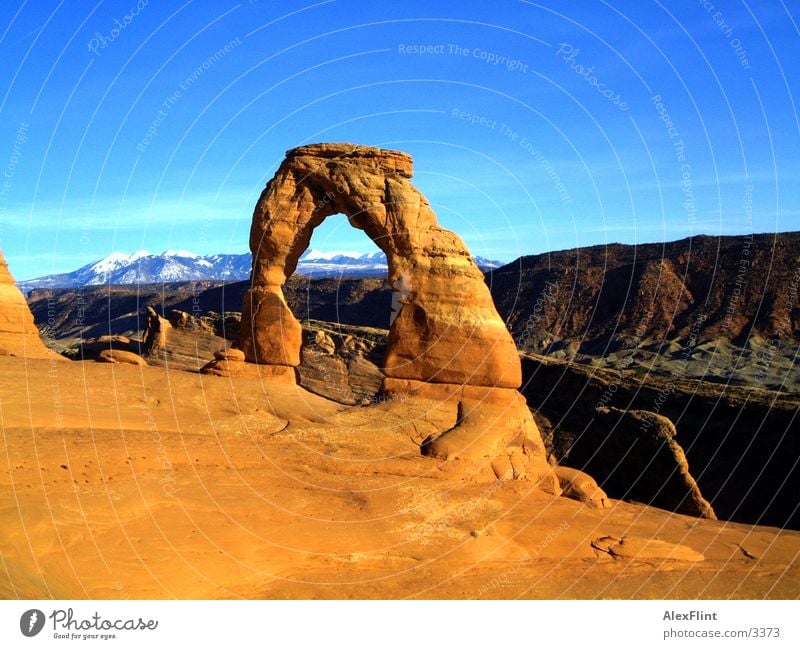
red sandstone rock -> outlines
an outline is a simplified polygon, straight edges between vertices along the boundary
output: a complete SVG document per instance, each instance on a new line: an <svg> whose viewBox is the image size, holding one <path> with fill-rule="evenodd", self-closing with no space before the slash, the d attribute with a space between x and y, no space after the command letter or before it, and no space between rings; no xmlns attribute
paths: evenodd
<svg viewBox="0 0 800 649"><path fill-rule="evenodd" d="M247 360L271 368L299 366L303 330L286 303L282 288L308 246L314 229L328 216L344 212L351 225L364 231L388 257L388 279L393 288L392 318L384 364L386 393L409 394L429 402L440 424L422 444L424 453L445 460L460 459L492 465L495 475L533 480L552 493L561 493L558 481L547 461L541 435L518 388L521 383L521 367L515 344L495 307L483 277L462 240L456 234L440 227L427 199L411 184L412 158L402 152L345 144L318 144L292 149L261 195L251 224L250 245L254 260L251 287L243 302L241 346ZM237 372L228 361L217 360L204 367L203 372L231 375Z"/></svg>
<svg viewBox="0 0 800 649"><path fill-rule="evenodd" d="M163 354L167 346L167 338L172 326L168 320L158 315L155 309L150 306L146 307L147 319L143 338L142 348L145 355L157 357Z"/></svg>
<svg viewBox="0 0 800 649"><path fill-rule="evenodd" d="M3 355L37 358L45 358L66 360L46 347L40 338L39 333L34 323L34 318L22 293L15 285L1 251L0 253L0 345Z"/></svg>
<svg viewBox="0 0 800 649"><path fill-rule="evenodd" d="M428 410L437 412L437 418L444 422L439 431L422 442L423 453L444 460L463 459L475 462L489 461L496 477L500 479L526 479L538 483L545 490L558 496L561 492L558 481L547 461L544 447L539 430L521 394L513 389L478 386L422 382L388 377L383 382L383 390L389 397L401 395L432 402ZM448 422L447 411L453 418Z"/></svg>
<svg viewBox="0 0 800 649"><path fill-rule="evenodd" d="M105 349L99 353L96 359L97 362L110 363L127 364L143 366L147 366L147 362L140 356L132 352L116 349Z"/></svg>
<svg viewBox="0 0 800 649"><path fill-rule="evenodd" d="M230 359L214 359L200 369L201 374L222 377L238 377L259 378L264 380L292 385L297 385L296 371L294 367L278 365L258 365L246 363L240 360Z"/></svg>
<svg viewBox="0 0 800 649"><path fill-rule="evenodd" d="M554 471L559 481L563 496L575 499L585 503L592 507L601 508L606 508L610 507L610 499L591 476L579 470L564 466L555 466Z"/></svg>
<svg viewBox="0 0 800 649"><path fill-rule="evenodd" d="M307 248L313 231L327 216L344 212L353 226L362 230L387 254L390 283L395 287L397 311L390 332L385 367L386 376L436 382L517 388L522 379L514 343L493 303L482 275L459 236L440 227L425 197L411 183L412 159L402 152L345 144L318 144L292 149L260 197L252 221L250 243L254 258L252 288L244 300L242 346L249 362L297 366L300 362L301 327L286 305L281 287L295 269L300 256Z"/></svg>
<svg viewBox="0 0 800 649"><path fill-rule="evenodd" d="M241 347L248 361L269 365L287 365L297 367L300 363L300 352L302 340L302 328L287 305L280 287L267 288L254 285L247 293L244 299L242 313Z"/></svg>
<svg viewBox="0 0 800 649"><path fill-rule="evenodd" d="M225 349L214 352L215 359L220 360L236 361L243 362L245 359L244 353L241 350L233 348Z"/></svg>

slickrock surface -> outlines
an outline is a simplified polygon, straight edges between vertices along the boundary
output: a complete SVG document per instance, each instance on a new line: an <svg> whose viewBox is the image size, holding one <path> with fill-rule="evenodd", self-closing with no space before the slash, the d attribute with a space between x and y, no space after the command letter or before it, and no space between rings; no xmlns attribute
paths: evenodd
<svg viewBox="0 0 800 649"><path fill-rule="evenodd" d="M0 357L0 403L3 409L3 435L0 439L0 597L45 598L344 598L795 598L800 596L800 533L689 517L645 506L610 500L602 507L546 493L530 480L484 480L493 467L420 455L419 439L435 426L436 411L409 395L367 407L345 407L303 390L258 376L227 379L171 369L85 362L51 364L47 360ZM450 404L440 417L451 418Z"/></svg>

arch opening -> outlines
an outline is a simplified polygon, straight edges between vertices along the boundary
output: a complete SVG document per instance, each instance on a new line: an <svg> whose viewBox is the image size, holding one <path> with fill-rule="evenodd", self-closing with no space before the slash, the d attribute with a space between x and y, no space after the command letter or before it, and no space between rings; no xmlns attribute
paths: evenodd
<svg viewBox="0 0 800 649"><path fill-rule="evenodd" d="M352 227L345 214L337 213L326 218L313 231L309 245L300 255L294 274L288 277L284 290L293 313L305 326L309 320L330 322L337 325L389 329L392 319L392 298L387 292L388 265L385 254L362 230Z"/></svg>

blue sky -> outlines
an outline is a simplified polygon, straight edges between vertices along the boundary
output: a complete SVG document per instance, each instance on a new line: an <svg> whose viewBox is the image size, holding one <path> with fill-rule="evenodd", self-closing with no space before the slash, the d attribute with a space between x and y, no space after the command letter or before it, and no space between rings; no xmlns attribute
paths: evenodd
<svg viewBox="0 0 800 649"><path fill-rule="evenodd" d="M401 149L415 156L415 183L428 196L443 225L461 234L474 254L509 261L523 254L613 242L637 243L678 239L696 233L727 234L800 230L800 127L797 91L800 86L800 12L796 4L777 2L508 2L216 1L163 2L126 0L86 3L6 0L0 21L0 244L17 279L70 270L115 251L186 249L201 253L246 251L252 206L289 147L316 141L346 141ZM371 241L333 216L314 233L314 248L373 251Z"/></svg>

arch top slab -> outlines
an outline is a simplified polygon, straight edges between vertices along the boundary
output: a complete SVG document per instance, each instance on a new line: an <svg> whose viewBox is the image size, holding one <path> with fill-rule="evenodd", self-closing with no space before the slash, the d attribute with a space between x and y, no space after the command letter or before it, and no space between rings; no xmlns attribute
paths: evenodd
<svg viewBox="0 0 800 649"><path fill-rule="evenodd" d="M286 161L305 157L316 158L322 160L353 161L358 160L375 166L386 174L396 174L410 179L413 175L413 158L408 154L398 150L384 149L376 147L343 143L318 143L296 147L286 151Z"/></svg>

